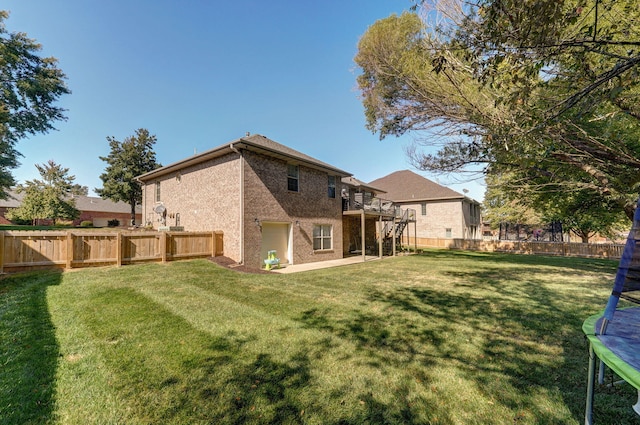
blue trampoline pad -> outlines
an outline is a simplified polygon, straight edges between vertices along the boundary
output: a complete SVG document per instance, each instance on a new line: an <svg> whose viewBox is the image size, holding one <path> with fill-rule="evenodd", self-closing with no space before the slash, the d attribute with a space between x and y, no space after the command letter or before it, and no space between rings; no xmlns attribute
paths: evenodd
<svg viewBox="0 0 640 425"><path fill-rule="evenodd" d="M629 384L640 390L640 307L629 308L616 310L614 317L607 326L605 335L598 335L603 318L602 314L591 316L583 323L583 330L588 338L595 353L604 363Z"/></svg>

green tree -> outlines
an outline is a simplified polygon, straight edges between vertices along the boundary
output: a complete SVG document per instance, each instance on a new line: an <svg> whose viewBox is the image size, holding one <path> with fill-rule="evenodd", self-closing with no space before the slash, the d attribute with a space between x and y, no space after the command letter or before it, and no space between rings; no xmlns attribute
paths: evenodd
<svg viewBox="0 0 640 425"><path fill-rule="evenodd" d="M623 211L608 198L596 190L588 188L565 188L561 182L554 185L548 184L545 190L531 190L533 186L528 183L523 183L516 173L500 175L489 175L486 180L487 188L484 202L485 212L484 217L491 222L493 228L501 223L525 224L543 227L550 223L561 222L564 230L575 233L584 243L588 243L590 238L596 234L613 237L623 228L628 228L630 223Z"/></svg>
<svg viewBox="0 0 640 425"><path fill-rule="evenodd" d="M495 229L500 225L505 223L514 224L520 224L532 226L539 226L545 221L532 207L523 201L526 197L517 190L511 191L506 191L502 188L508 185L508 175L501 176L489 175L486 179L487 186L483 203L483 219L489 222L492 228Z"/></svg>
<svg viewBox="0 0 640 425"><path fill-rule="evenodd" d="M35 164L42 178L28 181L23 185L18 185L16 189L18 193L25 193L20 206L6 213L9 220L31 221L34 225L40 219L51 219L55 225L59 219L70 220L78 218L80 213L75 207L75 201L72 195L86 195L88 190L86 186L82 186L73 183L75 176L69 174L69 169L56 164L52 159L45 164Z"/></svg>
<svg viewBox="0 0 640 425"><path fill-rule="evenodd" d="M7 198L6 189L16 184L10 170L19 165L18 161L19 153L16 149L17 142L30 135L47 132L53 129L52 122L65 119L64 109L54 105L59 97L70 92L65 83L66 76L57 66L57 60L52 57L41 58L37 55L42 46L22 33L9 33L6 28L4 22L8 17L8 13L0 10L0 177L0 197Z"/></svg>
<svg viewBox="0 0 640 425"><path fill-rule="evenodd" d="M612 201L597 192L589 190L582 190L567 194L561 197L555 196L537 200L538 209L544 210L543 216L547 222L561 221L564 230L572 232L579 237L583 243L588 243L591 237L597 234L608 237L615 238L617 233L624 228L628 228L630 224L625 214L619 209L607 204Z"/></svg>
<svg viewBox="0 0 640 425"><path fill-rule="evenodd" d="M562 192L588 189L607 199L606 205L623 210L631 216L640 186L640 105L636 100L640 90L638 74L640 38L640 11L635 0L568 0L560 2L553 0L431 0L418 3L418 12L394 16L375 22L361 38L355 60L361 69L358 82L362 94L368 129L379 132L382 138L411 131L426 132L417 147L410 151L411 160L420 168L428 171L455 172L479 166L486 175L516 173L521 187L527 185L530 193L557 190L561 180Z"/></svg>
<svg viewBox="0 0 640 425"><path fill-rule="evenodd" d="M103 182L103 188L96 188L95 191L103 198L107 198L116 202L121 201L128 203L131 207L131 224L135 225L135 208L142 200L142 190L139 183L134 179L138 176L162 166L156 160L155 153L153 147L156 141L156 135L150 135L148 130L142 128L135 131L135 135L127 137L122 143L112 137L106 137L110 147L110 152L108 156L99 158L107 163L105 171L100 177Z"/></svg>

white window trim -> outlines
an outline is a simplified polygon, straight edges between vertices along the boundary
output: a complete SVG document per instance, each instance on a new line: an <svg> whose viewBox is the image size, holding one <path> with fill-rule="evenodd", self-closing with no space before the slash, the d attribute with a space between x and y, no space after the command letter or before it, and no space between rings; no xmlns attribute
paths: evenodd
<svg viewBox="0 0 640 425"><path fill-rule="evenodd" d="M312 239L313 247L314 251L329 251L333 250L333 225L327 224L314 224ZM316 239L318 239L315 235L315 230L319 227L322 235L319 236L321 248L315 248L315 243ZM324 247L324 241L328 238L330 247ZM324 228L329 227L329 234L328 236L324 234Z"/></svg>

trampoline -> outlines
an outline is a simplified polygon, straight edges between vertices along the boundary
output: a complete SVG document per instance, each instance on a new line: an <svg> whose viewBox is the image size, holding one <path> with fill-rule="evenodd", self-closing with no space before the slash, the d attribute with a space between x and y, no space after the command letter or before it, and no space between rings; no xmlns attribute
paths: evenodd
<svg viewBox="0 0 640 425"><path fill-rule="evenodd" d="M612 292L605 309L603 313L589 317L583 324L583 331L590 342L585 425L593 425L593 417L594 390L596 377L596 359L600 359L599 382L603 382L605 365L613 371L625 381L638 390L639 398L633 408L640 416L640 306L618 309L618 300L622 298L640 305L640 199L635 212L632 228L626 242L616 275Z"/></svg>

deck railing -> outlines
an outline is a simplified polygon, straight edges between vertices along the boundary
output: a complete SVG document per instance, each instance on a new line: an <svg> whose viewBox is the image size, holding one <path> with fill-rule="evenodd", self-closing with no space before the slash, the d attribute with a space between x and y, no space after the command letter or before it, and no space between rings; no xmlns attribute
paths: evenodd
<svg viewBox="0 0 640 425"><path fill-rule="evenodd" d="M94 231L0 231L0 273L53 268L72 268L111 265L121 265L145 262L164 262L188 258L219 256L224 254L223 232L140 232Z"/></svg>
<svg viewBox="0 0 640 425"><path fill-rule="evenodd" d="M343 204L343 210L348 211L359 211L363 210L366 212L371 212L383 214L396 217L398 208L393 201L388 200L376 197L370 198L355 197L355 198L348 201Z"/></svg>

